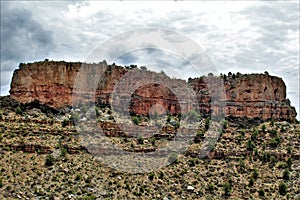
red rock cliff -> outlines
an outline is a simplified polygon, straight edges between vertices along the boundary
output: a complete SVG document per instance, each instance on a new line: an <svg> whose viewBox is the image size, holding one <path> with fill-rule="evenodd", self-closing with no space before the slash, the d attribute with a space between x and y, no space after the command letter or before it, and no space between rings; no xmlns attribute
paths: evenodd
<svg viewBox="0 0 300 200"><path fill-rule="evenodd" d="M258 117L264 119L270 118L294 121L296 114L295 109L291 107L286 97L286 86L282 79L264 74L256 74L220 77L206 77L189 79L188 83L182 80L175 79L171 79L163 74L137 69L130 69L114 65L106 65L106 63L94 64L89 64L64 62L46 61L26 64L20 64L19 69L15 70L11 85L10 95L19 102L26 103L30 102L36 99L42 103L57 108L72 105L72 98L77 97L74 94L74 85L76 78L82 80L80 91L76 89L76 93L80 94L82 99L85 93L90 93L95 96L92 99L105 104L123 105L132 112L140 114L152 114L155 110L163 112L178 113L187 111L196 106L204 113L217 112L221 108L213 103L213 98L217 96L218 101L224 103L224 111L227 116L243 117L245 116L251 118ZM104 74L96 82L91 78L85 78L98 73ZM92 84L97 84L96 91L89 91ZM197 98L186 98L190 93ZM78 71L83 68L86 70L80 71L82 76L78 76ZM191 87L191 91L187 90Z"/></svg>

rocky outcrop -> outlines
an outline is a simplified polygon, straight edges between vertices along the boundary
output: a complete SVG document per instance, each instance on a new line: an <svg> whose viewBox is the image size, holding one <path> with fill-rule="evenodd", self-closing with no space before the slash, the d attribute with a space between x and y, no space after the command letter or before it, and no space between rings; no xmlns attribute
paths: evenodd
<svg viewBox="0 0 300 200"><path fill-rule="evenodd" d="M225 112L224 110L225 116L271 119L269 118L287 120L293 121L296 116L295 108L291 106L289 101L286 97L286 86L282 79L278 77L267 75L269 74L248 74L246 75L223 77L221 81L225 91L226 97L223 96L218 98L224 103ZM218 108L213 108L209 103L211 100L211 94L219 93L220 83L218 83L219 77L201 77L203 78L190 79L189 83L197 93L200 107L203 113L212 112L216 112ZM207 82L212 80L216 84L209 89L207 88Z"/></svg>
<svg viewBox="0 0 300 200"><path fill-rule="evenodd" d="M199 109L201 113L208 115L215 113L223 113L227 116L255 118L267 119L271 118L276 119L294 121L296 116L295 108L290 106L289 100L286 97L286 86L282 79L277 77L266 74L260 74L220 76L210 76L191 79L187 82L179 79L171 79L163 73L157 73L139 69L134 66L130 67L123 67L115 65L107 65L106 62L95 64L78 63L48 61L25 64L20 64L19 69L15 70L11 85L10 95L16 100L23 103L27 103L37 100L41 103L55 108L59 108L72 105L77 100L83 102L89 100L96 101L102 105L113 105L113 109L128 112L146 115L185 113L193 109ZM101 73L101 78L95 75ZM90 86L95 84L95 88Z"/></svg>

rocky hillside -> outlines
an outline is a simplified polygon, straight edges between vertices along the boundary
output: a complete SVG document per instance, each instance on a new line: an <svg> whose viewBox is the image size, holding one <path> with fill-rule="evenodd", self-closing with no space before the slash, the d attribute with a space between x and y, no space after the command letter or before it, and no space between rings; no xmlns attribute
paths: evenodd
<svg viewBox="0 0 300 200"><path fill-rule="evenodd" d="M241 128L235 123L225 121L218 140L210 153L204 158L198 158L199 149L203 146L203 142L209 135L205 130L209 120L202 119L191 122L197 129L185 152L175 155L173 163L155 171L136 174L130 174L113 169L96 160L95 156L88 153L72 123L71 117L68 110L55 110L35 102L28 104L20 104L9 97L0 97L0 199L165 199L299 199L300 162L300 124L275 121L266 122L250 128ZM112 143L128 152L144 152L158 150L172 140L178 119L174 116L168 116L169 120L154 119L150 120L146 117L140 116L138 121L133 120L142 128L147 128L152 123L161 124L161 129L151 138L128 137L120 132L115 124L111 110L107 107L97 108L97 121L104 131L107 139ZM125 161L126 153L120 154L119 160Z"/></svg>
<svg viewBox="0 0 300 200"><path fill-rule="evenodd" d="M218 114L223 112L226 116L268 119L274 119L294 121L296 116L295 108L291 106L289 101L286 97L286 86L282 79L277 77L266 74L251 74L249 75L233 74L218 76L210 76L191 79L187 82L183 80L175 79L171 79L162 73L151 72L144 69L137 69L136 66L124 67L113 65L107 65L106 62L96 64L92 64L49 61L38 62L25 64L20 64L19 69L15 70L11 85L10 95L16 100L23 103L27 103L37 100L41 103L55 108L59 108L71 105L74 98L83 100L88 99L92 100L104 105L114 104L116 109L127 109L136 114L148 115L156 111L174 114L185 113L193 109L200 110L203 115ZM76 79L81 79L79 90L74 88ZM96 80L92 80L98 72L103 75ZM96 85L95 89L90 85Z"/></svg>

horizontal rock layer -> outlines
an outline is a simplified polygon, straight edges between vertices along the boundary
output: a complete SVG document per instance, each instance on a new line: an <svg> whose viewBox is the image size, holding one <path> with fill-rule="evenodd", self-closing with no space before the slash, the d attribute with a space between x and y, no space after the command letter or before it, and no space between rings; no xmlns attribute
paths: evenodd
<svg viewBox="0 0 300 200"><path fill-rule="evenodd" d="M61 61L44 61L26 64L20 64L19 69L15 70L11 84L10 96L20 102L27 103L36 100L51 107L59 108L76 104L79 102L98 101L96 102L103 105L111 105L114 111L140 114L147 115L157 115L169 113L173 114L186 113L192 110L198 110L203 114L224 114L228 116L269 119L270 118L284 120L294 121L296 116L295 108L291 106L289 101L286 97L286 86L282 79L277 77L266 74L255 74L232 76L212 76L189 79L188 82L178 79L171 79L163 73L158 73L145 70L141 70L134 67L124 67L113 65L108 65L104 62L99 64L73 63Z"/></svg>

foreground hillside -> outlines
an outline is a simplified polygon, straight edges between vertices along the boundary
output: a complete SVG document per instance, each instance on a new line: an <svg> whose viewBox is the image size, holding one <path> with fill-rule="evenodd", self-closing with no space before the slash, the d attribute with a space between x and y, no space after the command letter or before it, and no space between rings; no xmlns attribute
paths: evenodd
<svg viewBox="0 0 300 200"><path fill-rule="evenodd" d="M8 97L1 97L0 120L0 199L159 199L295 199L299 199L300 189L300 127L298 123L270 121L259 124L234 123L230 120L225 121L221 136L213 150L206 158L201 159L197 157L201 142L206 137L205 126L207 119L192 122L200 125L195 137L184 154L177 155L174 163L157 171L139 174L129 174L119 172L104 165L89 154L79 140L78 134L70 118L70 110L56 111L50 108L36 104L20 105ZM154 139L126 138L114 133L112 129L108 129L106 135L112 141L128 151L138 151L142 149L155 149L170 138L158 137ZM111 117L111 111L107 108L97 108L97 118L99 122L114 123ZM172 119L166 124L170 129L174 128L171 122L178 120L175 116L168 116ZM151 122L139 117L138 121L141 126Z"/></svg>

